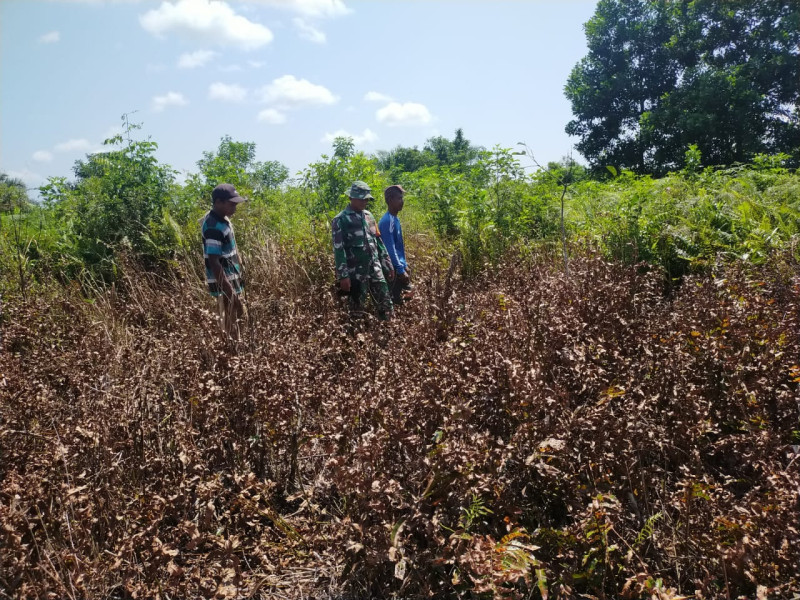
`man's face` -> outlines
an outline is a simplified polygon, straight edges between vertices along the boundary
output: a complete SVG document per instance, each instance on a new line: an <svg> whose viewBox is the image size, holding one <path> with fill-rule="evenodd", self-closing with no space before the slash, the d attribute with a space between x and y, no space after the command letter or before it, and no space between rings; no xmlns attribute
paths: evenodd
<svg viewBox="0 0 800 600"><path fill-rule="evenodd" d="M403 194L394 193L386 197L386 208L388 208L390 213L394 215L400 212L403 208Z"/></svg>
<svg viewBox="0 0 800 600"><path fill-rule="evenodd" d="M233 215L236 211L238 203L233 202L229 200L221 200L214 203L215 210L224 216L228 217Z"/></svg>
<svg viewBox="0 0 800 600"><path fill-rule="evenodd" d="M360 198L352 198L351 196L350 201L351 206L355 211L359 212L363 211L366 207L369 199L364 198L358 199Z"/></svg>
<svg viewBox="0 0 800 600"><path fill-rule="evenodd" d="M404 203L404 198L403 194L394 194L389 196L387 200L387 207L391 213L399 213L403 209Z"/></svg>

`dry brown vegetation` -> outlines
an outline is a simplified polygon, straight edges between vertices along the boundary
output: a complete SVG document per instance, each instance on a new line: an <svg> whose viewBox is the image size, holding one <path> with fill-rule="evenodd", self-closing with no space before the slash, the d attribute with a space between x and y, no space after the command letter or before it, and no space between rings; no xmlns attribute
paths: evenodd
<svg viewBox="0 0 800 600"><path fill-rule="evenodd" d="M350 333L336 298L307 265L304 273L277 248L251 252L250 321L236 353L225 351L202 286L190 272L166 279L128 267L123 281L88 302L77 288L42 288L27 299L5 298L0 360L0 598L363 598L484 597L791 598L800 592L800 283L796 261L778 256L762 267L726 266L667 290L660 274L642 267L625 267L587 254L571 263L569 279L548 262L514 257L471 282L459 280L457 267L432 259L417 270L417 299L389 326Z"/></svg>

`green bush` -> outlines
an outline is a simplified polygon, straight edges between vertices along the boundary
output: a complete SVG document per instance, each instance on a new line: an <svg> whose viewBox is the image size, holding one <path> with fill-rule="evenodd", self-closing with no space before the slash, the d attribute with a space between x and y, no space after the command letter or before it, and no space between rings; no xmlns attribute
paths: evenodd
<svg viewBox="0 0 800 600"><path fill-rule="evenodd" d="M355 179L368 182L376 199L369 207L378 219L385 212L382 189L399 182L408 191L402 221L411 246L440 247L444 254L460 251L462 276L472 277L502 259L511 246L558 249L562 253L570 243L588 242L610 259L628 263L644 262L661 268L669 280L715 265L720 258L760 262L788 245L796 249L800 226L800 181L796 173L786 168L788 157L758 155L752 165L735 165L722 169L702 168L700 151L689 148L684 169L659 179L613 170L607 180L589 179L586 170L569 158L527 174L518 161L519 153L506 148L477 149L457 135L454 142L434 137L424 149L425 162L411 161L403 172L400 149L374 157L356 151L351 138L336 138L332 153L309 165L298 180L289 180L286 168L277 161L257 162L255 144L223 137L216 151L204 153L197 163L199 171L188 175L184 183L176 183L174 170L156 159L157 143L132 139L131 134L139 127L125 121L125 134L106 141L106 151L90 155L74 164L75 181L53 177L41 188L42 206L23 202L18 182L0 180L14 203L13 216L6 209L1 234L6 267L19 275L21 263L30 280L48 267L65 280L77 278L86 270L106 281L114 280L119 252L136 257L148 269L168 268L179 255L199 260L199 221L209 208L211 188L221 181L233 183L250 201L235 216L238 243L245 250L277 243L321 278L330 259L330 219L347 204L346 190Z"/></svg>

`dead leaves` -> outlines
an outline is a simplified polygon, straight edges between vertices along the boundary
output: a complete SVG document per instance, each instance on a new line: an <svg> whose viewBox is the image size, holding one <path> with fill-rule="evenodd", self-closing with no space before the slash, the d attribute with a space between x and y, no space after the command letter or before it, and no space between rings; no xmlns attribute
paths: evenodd
<svg viewBox="0 0 800 600"><path fill-rule="evenodd" d="M87 598L112 595L224 598L317 595L452 597L474 593L512 596L679 598L678 587L710 597L723 595L726 572L731 596L800 580L800 535L790 518L796 513L798 421L800 335L797 289L780 284L779 267L752 274L732 267L710 279L717 285L685 285L667 297L658 276L588 257L572 260L570 280L547 268L513 263L474 282L459 281L455 270L418 274L419 309L403 311L391 326L347 335L339 311L315 283L297 284L298 303L253 294L248 337L234 358L212 350L215 326L196 298L145 277L130 298L88 305L62 289L61 301L10 305L3 336L16 349L0 356L0 523L0 584L23 596L68 596L79 577Z"/></svg>

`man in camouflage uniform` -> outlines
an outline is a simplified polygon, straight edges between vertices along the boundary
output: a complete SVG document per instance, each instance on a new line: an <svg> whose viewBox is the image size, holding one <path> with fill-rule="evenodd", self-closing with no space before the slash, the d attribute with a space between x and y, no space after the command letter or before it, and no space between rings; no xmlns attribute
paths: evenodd
<svg viewBox="0 0 800 600"><path fill-rule="evenodd" d="M357 181L352 184L348 194L351 203L332 220L332 232L336 275L341 292L349 295L349 305L351 312L361 312L369 294L377 308L379 320L390 320L393 313L392 301L387 282L393 280L395 273L389 256L380 236L380 232L374 217L366 208L367 202L373 199L370 188L365 182Z"/></svg>

